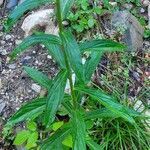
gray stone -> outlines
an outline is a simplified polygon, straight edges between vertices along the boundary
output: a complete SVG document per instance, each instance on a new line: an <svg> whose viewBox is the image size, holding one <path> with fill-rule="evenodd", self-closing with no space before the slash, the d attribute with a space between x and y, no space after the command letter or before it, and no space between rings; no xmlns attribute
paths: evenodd
<svg viewBox="0 0 150 150"><path fill-rule="evenodd" d="M40 93L41 89L41 86L38 85L34 83L33 85L32 83L31 89L38 93Z"/></svg>
<svg viewBox="0 0 150 150"><path fill-rule="evenodd" d="M6 105L6 103L4 101L0 100L0 114L1 114Z"/></svg>
<svg viewBox="0 0 150 150"><path fill-rule="evenodd" d="M118 31L122 34L122 40L127 46L129 51L135 51L140 49L141 47L142 49L143 41L143 34L144 30L143 28L136 18L132 14L127 11L117 11L117 13L116 11L112 17L112 29Z"/></svg>

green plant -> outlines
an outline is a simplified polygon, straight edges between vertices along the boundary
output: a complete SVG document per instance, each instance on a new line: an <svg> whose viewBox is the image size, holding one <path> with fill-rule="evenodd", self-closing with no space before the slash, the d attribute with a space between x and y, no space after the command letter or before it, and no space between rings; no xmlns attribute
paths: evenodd
<svg viewBox="0 0 150 150"><path fill-rule="evenodd" d="M96 26L98 26L98 22L96 18L97 15L101 15L105 13L105 9L102 9L102 6L98 6L97 4L97 0L94 1L93 4L91 3L87 0L81 0L83 1L77 0L74 5L74 10L73 8L67 18L70 22L70 24L71 28L77 32L78 33L82 33L80 32L86 31L95 27Z"/></svg>
<svg viewBox="0 0 150 150"><path fill-rule="evenodd" d="M81 43L77 43L71 32L64 29L62 23L63 19L67 18L67 13L72 5L74 0L56 0L56 13L59 29L59 36L51 35L52 34L37 33L25 39L10 55L13 60L18 54L19 54L31 46L40 43L44 44L48 50L48 51L58 63L60 68L59 72L53 80L51 80L45 75L37 70L30 67L24 67L25 70L30 77L45 88L47 89L48 93L46 96L37 98L21 107L9 120L6 126L12 127L18 123L28 120L32 122L32 125L27 125L27 129L20 132L16 137L14 144L21 144L26 143L26 147L30 148L35 147L37 142L39 148L43 150L50 149L56 150L61 149L67 149L71 148L75 150L86 150L88 148L95 150L103 149L101 142L103 141L97 141L99 144L95 142L92 134L90 134L90 130L93 125L94 119L99 119L103 120L105 118L114 119L118 119L127 123L132 127L136 129L137 125L136 118L144 118L141 114L127 107L120 104L116 98L107 94L95 86L91 86L91 77L103 53L107 52L122 51L126 46L110 40L102 39L88 41ZM18 19L27 11L46 3L51 3L51 0L26 0L11 13L5 25L6 30L9 30ZM57 117L57 113L62 106L68 114L68 119L62 122ZM36 125L33 121L37 121L44 129L41 140L38 136ZM91 54L84 64L82 64L82 56L86 51L90 51ZM85 109L86 102L91 102L96 105L95 109ZM67 78L69 81L71 93L69 94L64 93L67 80ZM72 77L73 73L75 74L76 78L74 83ZM21 143L18 143L18 137L22 139ZM33 139L29 140L32 134L34 134ZM29 142L29 147L28 146L28 141L33 141Z"/></svg>

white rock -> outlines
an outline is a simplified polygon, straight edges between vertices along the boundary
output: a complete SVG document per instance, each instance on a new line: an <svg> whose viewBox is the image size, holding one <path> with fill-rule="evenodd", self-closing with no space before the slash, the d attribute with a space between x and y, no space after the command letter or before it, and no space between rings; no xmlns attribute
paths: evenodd
<svg viewBox="0 0 150 150"><path fill-rule="evenodd" d="M45 28L45 32L48 33L54 34L58 34L58 29L51 20L54 10L52 9L44 9L46 10L42 10L35 12L32 14L26 17L23 23L21 28L25 31L25 37L31 35L33 30L37 28L38 27L43 27Z"/></svg>
<svg viewBox="0 0 150 150"><path fill-rule="evenodd" d="M40 93L41 89L41 86L38 85L34 83L33 85L32 83L31 89L38 93Z"/></svg>
<svg viewBox="0 0 150 150"><path fill-rule="evenodd" d="M9 69L15 69L16 68L16 64L10 64L9 67Z"/></svg>
<svg viewBox="0 0 150 150"><path fill-rule="evenodd" d="M48 55L47 56L48 59L52 59L52 56Z"/></svg>
<svg viewBox="0 0 150 150"><path fill-rule="evenodd" d="M0 7L3 3L3 0L0 0Z"/></svg>
<svg viewBox="0 0 150 150"><path fill-rule="evenodd" d="M148 0L141 0L143 5L146 6L150 5L150 1Z"/></svg>
<svg viewBox="0 0 150 150"><path fill-rule="evenodd" d="M17 45L18 45L23 41L21 40L16 40L15 43Z"/></svg>
<svg viewBox="0 0 150 150"><path fill-rule="evenodd" d="M9 34L5 36L6 41L7 40L11 39L11 34L10 36Z"/></svg>

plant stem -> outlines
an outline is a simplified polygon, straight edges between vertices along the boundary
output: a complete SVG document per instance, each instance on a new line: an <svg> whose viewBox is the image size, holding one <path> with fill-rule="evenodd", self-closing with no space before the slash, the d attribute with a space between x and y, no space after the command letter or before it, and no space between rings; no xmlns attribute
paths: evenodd
<svg viewBox="0 0 150 150"><path fill-rule="evenodd" d="M74 91L73 83L72 78L72 73L70 65L68 59L64 46L64 44L62 44L62 50L64 55L66 67L68 72L69 78L68 76L69 80L70 88L71 92L71 96L73 101L73 104L76 110L77 107L77 103ZM56 0L57 15L56 13L58 22L59 29L59 32L62 33L63 31L62 18L61 13L60 0Z"/></svg>

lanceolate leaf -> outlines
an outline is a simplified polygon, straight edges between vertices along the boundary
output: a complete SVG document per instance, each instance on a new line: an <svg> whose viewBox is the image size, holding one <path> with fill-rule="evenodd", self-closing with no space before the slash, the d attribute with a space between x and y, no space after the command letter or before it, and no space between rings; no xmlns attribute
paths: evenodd
<svg viewBox="0 0 150 150"><path fill-rule="evenodd" d="M117 116L117 115L113 113L109 110L105 108L101 109L99 109L87 112L85 116L85 120L86 118L87 120L101 118L101 119L104 118L116 118L120 116Z"/></svg>
<svg viewBox="0 0 150 150"><path fill-rule="evenodd" d="M87 87L81 86L79 86L75 88L77 90L89 95L89 96L93 97L93 99L97 100L99 102L111 111L118 116L122 117L123 118L129 122L133 124L135 123L134 119L128 114L124 106L119 103L112 97L107 95L99 90L93 89L91 89Z"/></svg>
<svg viewBox="0 0 150 150"><path fill-rule="evenodd" d="M13 25L14 24L15 24L18 19L26 12L33 9L33 8L37 8L37 7L42 5L43 4L50 3L53 1L51 0L26 0L18 6L15 10L13 10L9 16L7 21L5 25L6 31L8 31Z"/></svg>
<svg viewBox="0 0 150 150"><path fill-rule="evenodd" d="M56 60L59 64L61 67L62 68L66 68L64 57L63 53L60 46L61 45L51 44L49 42L45 44L46 48L48 49L48 53L53 56L54 60L55 58Z"/></svg>
<svg viewBox="0 0 150 150"><path fill-rule="evenodd" d="M84 66L85 74L86 81L89 82L91 79L91 77L95 70L100 61L100 59L103 53L101 52L92 52L89 59L85 62Z"/></svg>
<svg viewBox="0 0 150 150"><path fill-rule="evenodd" d="M46 34L43 33L43 34L34 35L30 36L25 39L24 40L23 42L16 47L13 51L10 56L13 58L17 56L16 55L21 53L22 52L23 52L28 48L31 46L32 46L39 43L41 44L45 44L49 43L52 44L56 44L60 45L61 43L61 42L60 38L54 35L48 34L50 35Z"/></svg>
<svg viewBox="0 0 150 150"><path fill-rule="evenodd" d="M73 144L73 150L86 150L86 127L83 116L82 115L80 112L81 111L76 110L73 115L72 120L72 128Z"/></svg>
<svg viewBox="0 0 150 150"><path fill-rule="evenodd" d="M10 119L7 124L7 125L11 125L11 126L15 125L15 124L23 121L34 116L35 115L40 115L42 112L43 114L43 112L45 108L46 98L40 98L33 100L34 101L28 103L20 108Z"/></svg>
<svg viewBox="0 0 150 150"><path fill-rule="evenodd" d="M58 109L58 108L62 101L64 96L64 89L66 84L67 76L67 71L63 70L62 70L55 78L51 87L49 91L46 104L45 117L45 123L47 126L52 123L55 117L55 114Z"/></svg>
<svg viewBox="0 0 150 150"><path fill-rule="evenodd" d="M58 130L50 137L46 140L42 142L41 148L39 149L44 150L49 150L50 149L55 150L55 146L57 146L59 142L60 145L60 141L61 143L64 139L66 137L70 134L71 130L70 126L68 125L70 124L66 124L64 125ZM60 149L58 148L58 146L56 150Z"/></svg>
<svg viewBox="0 0 150 150"><path fill-rule="evenodd" d="M61 10L62 18L65 19L66 19L67 16L70 10L70 9L74 2L74 0L61 0Z"/></svg>
<svg viewBox="0 0 150 150"><path fill-rule="evenodd" d="M80 46L80 50L81 52L90 51L96 51L107 52L122 51L126 48L125 46L117 42L111 41L113 40L101 39L97 39L99 40L94 40L88 41L81 43L80 42L79 48Z"/></svg>
<svg viewBox="0 0 150 150"><path fill-rule="evenodd" d="M45 75L41 72L40 72L36 69L34 69L30 67L25 66L24 68L28 75L35 81L47 89L49 89L52 83L52 81Z"/></svg>
<svg viewBox="0 0 150 150"><path fill-rule="evenodd" d="M34 100L33 100L30 102L21 107L9 120L7 124L8 125L14 126L14 125L18 123L27 120L25 119L30 119L38 116L43 113L46 107L46 102L47 98L46 97L44 98L38 98ZM64 104L66 107L64 108L68 107L66 106L67 101L71 99L72 98L68 95L65 95L64 98ZM68 109L71 111L71 108Z"/></svg>
<svg viewBox="0 0 150 150"><path fill-rule="evenodd" d="M114 113L111 111L105 108L101 108L103 109L99 109L87 112L85 116L85 119L89 120L89 119L104 118L117 118L121 116L119 115L118 115L115 113ZM139 115L141 114L131 109L125 107L124 110L125 108L126 113L127 113L134 118L137 117L141 118L145 116Z"/></svg>
<svg viewBox="0 0 150 150"><path fill-rule="evenodd" d="M75 39L71 33L72 32L66 31L62 33L61 36L65 50L67 54L67 56L69 60L70 64L78 79L83 82L84 80L85 82L84 75L84 71L83 67L82 62L80 51L77 43Z"/></svg>

